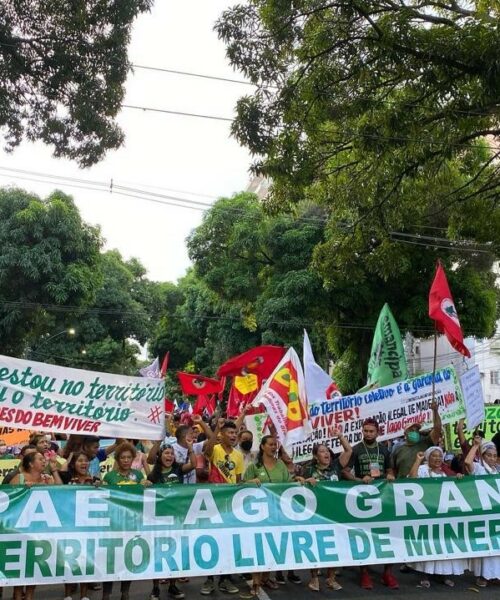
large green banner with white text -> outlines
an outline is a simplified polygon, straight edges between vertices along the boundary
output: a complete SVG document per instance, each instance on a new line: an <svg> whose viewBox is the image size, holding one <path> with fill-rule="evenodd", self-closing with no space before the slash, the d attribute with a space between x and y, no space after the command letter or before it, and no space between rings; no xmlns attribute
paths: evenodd
<svg viewBox="0 0 500 600"><path fill-rule="evenodd" d="M7 486L0 491L0 585L81 581L125 580L257 571L295 569L500 555L500 475L476 478L415 480L367 485L330 482L313 487L275 484L264 486L157 486L150 488L127 486L96 489L78 486L35 488Z"/></svg>

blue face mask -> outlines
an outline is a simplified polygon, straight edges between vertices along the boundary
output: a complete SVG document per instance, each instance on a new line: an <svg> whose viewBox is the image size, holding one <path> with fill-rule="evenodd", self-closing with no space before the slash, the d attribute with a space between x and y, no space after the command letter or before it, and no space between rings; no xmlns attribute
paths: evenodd
<svg viewBox="0 0 500 600"><path fill-rule="evenodd" d="M420 441L421 437L419 431L409 431L407 435L407 440L411 443L417 443Z"/></svg>

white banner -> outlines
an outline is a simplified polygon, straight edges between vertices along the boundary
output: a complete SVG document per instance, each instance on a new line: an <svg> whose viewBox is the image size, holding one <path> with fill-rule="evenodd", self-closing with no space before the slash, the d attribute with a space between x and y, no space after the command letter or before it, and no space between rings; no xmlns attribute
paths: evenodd
<svg viewBox="0 0 500 600"><path fill-rule="evenodd" d="M472 429L478 426L485 418L485 406L481 381L479 366L476 366L468 370L461 376L460 381L464 397L467 425L468 429Z"/></svg>
<svg viewBox="0 0 500 600"><path fill-rule="evenodd" d="M334 427L340 427L352 446L362 440L362 422L369 417L375 418L379 424L379 441L396 438L402 436L406 427L413 423L420 423L424 429L432 427L432 412L430 408L432 397L432 372L366 392L330 400L326 400L309 404L310 421L314 432L306 439L293 445L293 461L299 462L309 459L312 453L312 448L315 443L324 443L334 451L342 451L337 436L332 436L331 432ZM454 368L450 366L436 371L435 382L435 398L438 403L443 424L456 422L465 416L464 401Z"/></svg>
<svg viewBox="0 0 500 600"><path fill-rule="evenodd" d="M156 440L162 438L164 426L164 384L162 380L109 374L62 367L4 356L0 356L0 425L16 428L74 434L95 435L105 437L121 437Z"/></svg>

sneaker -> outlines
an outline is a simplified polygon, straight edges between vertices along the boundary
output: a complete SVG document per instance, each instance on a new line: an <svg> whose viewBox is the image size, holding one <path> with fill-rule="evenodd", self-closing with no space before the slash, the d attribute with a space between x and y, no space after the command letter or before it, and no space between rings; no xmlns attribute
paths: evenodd
<svg viewBox="0 0 500 600"><path fill-rule="evenodd" d="M204 595L208 595L212 594L215 590L215 586L213 581L211 580L206 580L202 586L200 590L200 594Z"/></svg>
<svg viewBox="0 0 500 600"><path fill-rule="evenodd" d="M168 587L168 591L167 592L170 597L175 599L177 600L181 600L186 597L184 592L183 592L173 583Z"/></svg>
<svg viewBox="0 0 500 600"><path fill-rule="evenodd" d="M293 571L289 571L287 579L289 579L287 580L295 584L301 584L302 582L301 578L294 572Z"/></svg>
<svg viewBox="0 0 500 600"><path fill-rule="evenodd" d="M388 587L390 589L395 590L399 589L399 584L397 580L392 573L388 572L387 572L382 575L382 583Z"/></svg>
<svg viewBox="0 0 500 600"><path fill-rule="evenodd" d="M360 584L361 588L368 590L372 590L373 588L373 582L370 575L367 571L365 571L361 573Z"/></svg>
<svg viewBox="0 0 500 600"><path fill-rule="evenodd" d="M229 594L235 594L239 592L239 588L234 585L229 579L224 579L224 580L220 582L218 587L220 591L225 592Z"/></svg>
<svg viewBox="0 0 500 600"><path fill-rule="evenodd" d="M160 596L160 592L159 588L153 588L151 593L150 596L150 600L159 600Z"/></svg>
<svg viewBox="0 0 500 600"><path fill-rule="evenodd" d="M277 571L275 575L275 582L281 585L285 585L285 579L283 574L281 571Z"/></svg>

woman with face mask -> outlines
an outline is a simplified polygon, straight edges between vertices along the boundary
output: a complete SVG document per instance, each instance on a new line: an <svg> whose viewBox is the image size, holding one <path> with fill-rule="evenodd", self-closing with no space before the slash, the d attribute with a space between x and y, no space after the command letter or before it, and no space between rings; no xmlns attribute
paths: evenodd
<svg viewBox="0 0 500 600"><path fill-rule="evenodd" d="M425 588L429 588L431 584L428 575L437 575L444 584L450 587L454 587L455 582L449 577L455 575L462 575L465 570L469 568L469 563L468 559L451 559L447 560L442 560L419 562L410 565L414 570L424 574L419 585ZM439 446L432 446L424 452L419 452L411 469L408 477L415 478L438 478L456 475L444 462L444 450ZM463 477L460 473L456 477Z"/></svg>
<svg viewBox="0 0 500 600"><path fill-rule="evenodd" d="M466 472L474 476L485 475L496 475L500 473L500 466L497 462L497 449L495 443L488 441L484 442L474 439L472 447L465 459L464 463ZM475 583L480 587L486 587L489 580L500 579L500 555L471 559L469 567L477 578ZM479 456L479 460L474 460Z"/></svg>

